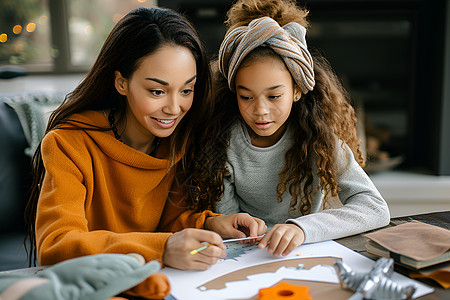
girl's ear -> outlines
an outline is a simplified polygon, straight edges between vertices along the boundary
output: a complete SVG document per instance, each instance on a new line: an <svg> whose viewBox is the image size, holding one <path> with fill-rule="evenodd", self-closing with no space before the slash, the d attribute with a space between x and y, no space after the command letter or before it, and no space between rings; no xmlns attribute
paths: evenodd
<svg viewBox="0 0 450 300"><path fill-rule="evenodd" d="M297 88L294 93L294 102L296 102L300 100L301 96L301 93Z"/></svg>
<svg viewBox="0 0 450 300"><path fill-rule="evenodd" d="M115 78L114 82L116 90L120 93L119 94L126 96L127 94L128 88L127 83L128 83L126 79L124 78L123 77L120 72L116 70L114 74L115 74Z"/></svg>

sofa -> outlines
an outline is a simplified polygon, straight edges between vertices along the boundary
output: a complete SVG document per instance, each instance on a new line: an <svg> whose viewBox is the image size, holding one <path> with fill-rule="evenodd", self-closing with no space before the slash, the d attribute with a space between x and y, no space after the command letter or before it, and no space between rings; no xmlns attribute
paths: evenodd
<svg viewBox="0 0 450 300"><path fill-rule="evenodd" d="M31 182L31 159L44 134L49 115L63 100L65 95L61 93L46 94L42 93L28 94L0 95L0 271L27 267L26 252L22 244L24 237L24 211Z"/></svg>

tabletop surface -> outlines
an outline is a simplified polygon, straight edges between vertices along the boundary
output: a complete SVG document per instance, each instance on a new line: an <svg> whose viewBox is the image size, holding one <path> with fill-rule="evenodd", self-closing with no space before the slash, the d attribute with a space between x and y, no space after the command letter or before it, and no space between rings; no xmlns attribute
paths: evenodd
<svg viewBox="0 0 450 300"><path fill-rule="evenodd" d="M390 223L386 228L398 225L412 221L418 221L433 225L439 226L450 230L450 211L445 211L443 212L439 212L417 215L393 218ZM364 232L366 233L351 236L335 240L337 242L361 254L374 260L379 258L367 252L365 248L365 244L367 240L363 235L369 232ZM425 300L431 300L450 299L450 291L443 288L433 281L421 281L424 283L431 286L436 290L433 293L416 299ZM35 267L26 269L7 271L5 272L19 272L23 274L31 275L43 269L43 267ZM393 266L396 272L406 275L408 270L398 265ZM170 296L165 298L168 300L174 298Z"/></svg>
<svg viewBox="0 0 450 300"><path fill-rule="evenodd" d="M417 215L393 218L388 226L384 227L387 228L413 221L418 221L432 225L438 226L450 230L450 211L445 211L443 212L437 212ZM361 254L374 260L379 258L367 252L365 245L367 239L362 235L369 232L364 232L366 233L351 236L335 240L337 242ZM425 300L450 299L450 291L443 288L432 280L427 281L420 281L431 286L436 290L433 294L426 295L416 299ZM398 265L394 265L394 270L399 273L407 275L407 269Z"/></svg>

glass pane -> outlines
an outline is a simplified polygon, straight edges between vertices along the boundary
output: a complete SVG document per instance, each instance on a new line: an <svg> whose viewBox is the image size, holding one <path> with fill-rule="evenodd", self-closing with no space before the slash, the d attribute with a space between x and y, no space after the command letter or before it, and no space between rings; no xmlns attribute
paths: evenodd
<svg viewBox="0 0 450 300"><path fill-rule="evenodd" d="M0 0L0 65L15 65L19 64L24 65L29 65L32 69L34 65L50 65L52 61L50 53L50 28L48 3L44 0Z"/></svg>
<svg viewBox="0 0 450 300"><path fill-rule="evenodd" d="M107 36L117 21L128 12L136 7L143 6L149 7L157 4L157 0L70 0L70 11L69 24L71 64L75 66L89 66L93 64Z"/></svg>

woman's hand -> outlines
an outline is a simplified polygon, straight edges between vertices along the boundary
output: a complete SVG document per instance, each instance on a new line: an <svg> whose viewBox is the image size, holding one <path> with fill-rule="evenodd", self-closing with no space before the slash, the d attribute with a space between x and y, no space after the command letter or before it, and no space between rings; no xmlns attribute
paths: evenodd
<svg viewBox="0 0 450 300"><path fill-rule="evenodd" d="M267 227L264 221L258 218L253 217L246 213L236 213L238 214L225 215L221 215L207 218L205 224L205 229L212 230L216 232L224 238L236 238L255 237L263 234L267 231Z"/></svg>
<svg viewBox="0 0 450 300"><path fill-rule="evenodd" d="M277 224L270 229L270 230L261 240L258 247L262 249L268 247L267 251L274 256L277 257L281 255L284 256L288 255L293 250L304 242L305 236L303 230L298 226L294 224Z"/></svg>
<svg viewBox="0 0 450 300"><path fill-rule="evenodd" d="M221 237L216 233L211 231L189 228L191 229L185 229L170 236L165 245L165 248L163 256L163 264L175 268L185 270L207 270L211 265L216 263L218 258L222 258L226 257L225 248ZM204 243L209 243L214 244L195 254L190 254L191 251L199 248L205 245Z"/></svg>

